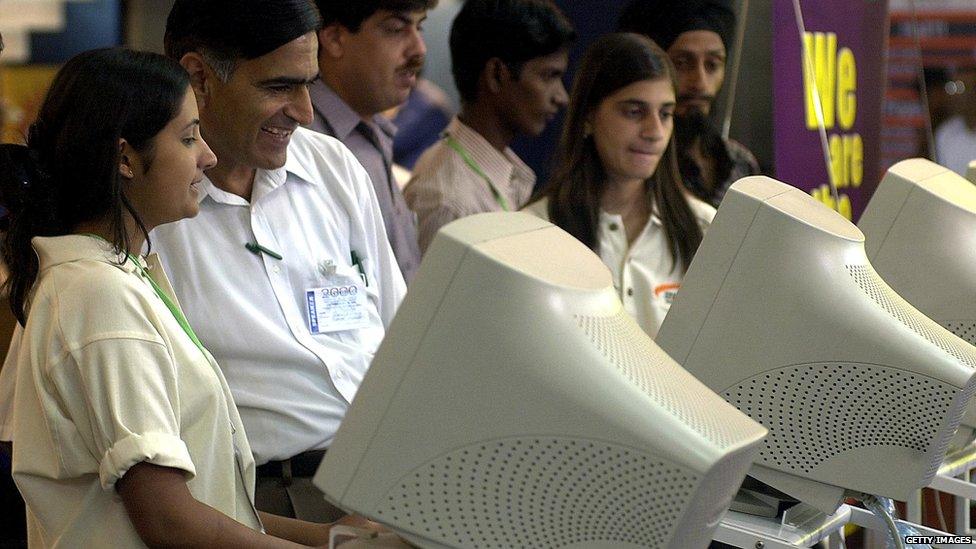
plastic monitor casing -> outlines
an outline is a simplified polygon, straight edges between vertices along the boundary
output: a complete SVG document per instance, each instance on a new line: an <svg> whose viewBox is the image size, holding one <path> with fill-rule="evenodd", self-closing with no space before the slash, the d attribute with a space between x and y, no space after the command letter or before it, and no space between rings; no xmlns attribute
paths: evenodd
<svg viewBox="0 0 976 549"><path fill-rule="evenodd" d="M976 186L951 170L924 159L909 159L890 167L857 224L866 237L865 249L867 256L878 273L891 288L931 319L972 345L976 343ZM962 444L972 437L976 424L976 403L972 403L964 417L958 443Z"/></svg>
<svg viewBox="0 0 976 549"><path fill-rule="evenodd" d="M593 253L561 229L525 213L492 213L467 217L445 226L435 238L314 480L332 502L385 524L421 547L705 548L751 463L765 430L694 379L654 344L622 309L607 269Z"/></svg>
<svg viewBox="0 0 976 549"><path fill-rule="evenodd" d="M655 341L697 378L770 430L750 475L829 514L835 510L845 494L874 494L904 500L934 477L974 389L975 355L969 347L909 305L882 281L865 256L863 235L853 224L801 191L767 177L758 176L741 179L731 187L709 229Z"/></svg>

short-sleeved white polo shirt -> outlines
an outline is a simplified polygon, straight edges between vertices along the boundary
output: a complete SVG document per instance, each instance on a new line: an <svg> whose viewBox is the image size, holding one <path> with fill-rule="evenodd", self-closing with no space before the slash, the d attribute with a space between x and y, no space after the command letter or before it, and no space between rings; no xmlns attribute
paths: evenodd
<svg viewBox="0 0 976 549"><path fill-rule="evenodd" d="M29 543L36 547L136 547L143 546L113 486L132 466L142 461L185 471L190 492L199 501L252 528L262 528L253 506L254 464L244 430L226 383L213 358L195 345L145 277L150 275L169 296L173 294L160 265L152 256L142 271L130 260L121 263L109 244L90 236L73 235L32 240L41 265L17 356L17 375L13 413L14 437L13 476L28 506Z"/></svg>
<svg viewBox="0 0 976 549"><path fill-rule="evenodd" d="M632 243L628 244L621 215L600 212L597 238L601 260L610 269L615 287L626 311L632 316L650 337L655 337L681 285L685 269L679 260L673 262L663 225L655 210L642 230ZM692 213L704 231L714 217L716 209L696 198L686 195ZM548 199L542 199L527 206L525 211L548 220Z"/></svg>

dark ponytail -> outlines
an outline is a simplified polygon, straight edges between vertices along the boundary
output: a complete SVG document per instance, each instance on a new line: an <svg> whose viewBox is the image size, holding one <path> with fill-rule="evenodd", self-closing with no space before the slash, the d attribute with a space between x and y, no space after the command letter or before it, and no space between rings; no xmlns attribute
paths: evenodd
<svg viewBox="0 0 976 549"><path fill-rule="evenodd" d="M38 267L37 258L31 247L30 239L34 236L45 236L53 234L64 234L54 213L53 195L48 174L38 166L37 153L22 145L4 144L0 146L0 195L7 213L5 245L3 249L3 258L9 269L9 274L4 290L8 293L15 316L22 325L25 321L23 306L24 299L37 275Z"/></svg>
<svg viewBox="0 0 976 549"><path fill-rule="evenodd" d="M130 216L147 238L145 224L123 194L119 169L121 155L119 142L123 139L151 163L153 139L178 112L189 85L188 76L179 64L158 54L113 48L85 52L69 60L56 76L34 123L29 130L26 145L0 145L0 200L10 214L2 255L11 273L5 285L14 315L23 325L26 321L29 294L38 274L38 262L30 241L37 236L57 236L69 234L82 222L107 220L114 249L119 255L129 252L125 217Z"/></svg>

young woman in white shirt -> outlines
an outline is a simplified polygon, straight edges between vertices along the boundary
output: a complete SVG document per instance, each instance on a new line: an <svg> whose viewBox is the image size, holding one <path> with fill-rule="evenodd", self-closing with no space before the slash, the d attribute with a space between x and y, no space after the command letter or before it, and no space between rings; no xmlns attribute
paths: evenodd
<svg viewBox="0 0 976 549"><path fill-rule="evenodd" d="M237 410L220 370L187 323L159 263L139 256L153 227L196 215L198 208L197 184L217 160L200 135L198 110L186 73L177 63L159 55L119 49L86 51L69 61L56 76L25 145L0 145L0 190L11 217L2 254L12 272L7 284L12 308L23 328L18 350L14 407L13 475L28 507L28 535L30 547L138 547L142 546L279 547L328 544L329 527L258 513L253 507L254 463Z"/></svg>
<svg viewBox="0 0 976 549"><path fill-rule="evenodd" d="M599 254L610 270L625 308L651 337L655 336L702 238L704 229L714 216L714 208L689 195L682 184L672 137L676 86L674 70L666 54L648 38L636 34L618 33L603 36L589 47L577 71L551 180L527 210L552 221Z"/></svg>

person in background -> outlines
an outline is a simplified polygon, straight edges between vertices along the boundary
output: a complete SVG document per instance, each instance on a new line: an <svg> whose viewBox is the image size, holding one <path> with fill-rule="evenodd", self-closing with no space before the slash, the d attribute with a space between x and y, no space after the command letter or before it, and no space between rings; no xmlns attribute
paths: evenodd
<svg viewBox="0 0 976 549"><path fill-rule="evenodd" d="M0 145L0 185L12 215L2 254L12 273L6 284L13 312L23 327L16 366L13 476L28 505L29 544L33 547L137 547L141 546L282 547L328 543L329 527L258 513L252 503L254 464L244 429L224 377L185 319L158 260L137 255L150 246L148 233L158 226L196 215L203 171L214 167L216 158L200 135L197 105L186 72L175 62L157 54L104 48L75 56L58 72L25 145Z"/></svg>
<svg viewBox="0 0 976 549"><path fill-rule="evenodd" d="M692 0L677 2L670 0L633 0L623 11L618 23L618 30L643 34L653 40L669 54L677 73L677 99L675 131L679 165L684 183L697 197L717 207L731 184L743 177L760 173L760 168L753 154L744 145L725 137L711 115L715 101L724 84L727 59L736 26L736 19L731 0Z"/></svg>
<svg viewBox="0 0 976 549"><path fill-rule="evenodd" d="M200 109L201 131L219 159L216 168L207 171L199 186L200 216L156 229L153 240L190 321L223 370L246 427L257 466L256 505L260 510L322 522L333 520L344 512L328 504L311 481L406 290L384 230L381 213L367 171L339 140L300 127L314 119L308 88L318 77L317 38L322 23L313 0L177 0L168 18L164 42L167 54L187 68ZM337 305L350 315L337 315L323 302L331 289L354 287Z"/></svg>
<svg viewBox="0 0 976 549"><path fill-rule="evenodd" d="M392 120L397 129L393 142L393 159L395 163L409 171L413 170L419 157L439 140L443 131L456 114L457 108L443 89L428 79L420 78L404 104L397 108Z"/></svg>
<svg viewBox="0 0 976 549"><path fill-rule="evenodd" d="M976 68L959 69L954 82L954 92L951 99L952 114L936 127L934 133L938 163L959 174L965 176L970 162L976 159Z"/></svg>
<svg viewBox="0 0 976 549"><path fill-rule="evenodd" d="M339 139L353 152L368 172L380 205L386 232L406 283L411 281L420 262L415 215L409 210L393 174L393 137L397 129L382 113L405 102L416 84L427 51L422 34L422 25L428 10L436 6L436 0L364 0L350 1L316 0L323 19L323 28L318 32L319 43L318 60L322 79L312 85L310 91L314 108L314 119L307 127Z"/></svg>
<svg viewBox="0 0 976 549"><path fill-rule="evenodd" d="M715 211L710 205L688 195L682 184L672 137L676 104L674 71L666 54L647 37L631 33L615 33L600 38L588 48L577 72L559 145L552 179L526 210L566 230L599 255L612 273L614 283L625 309L650 337L655 337Z"/></svg>
<svg viewBox="0 0 976 549"><path fill-rule="evenodd" d="M571 24L550 0L468 0L458 14L451 29L450 44L454 78L462 100L461 112L449 125L442 140L422 155L405 190L407 201L418 216L420 248L424 252L440 227L456 219L481 212L518 210L528 201L535 183L535 174L508 146L519 135L538 136L566 104L568 99L562 79L567 67L569 46L576 36Z"/></svg>

